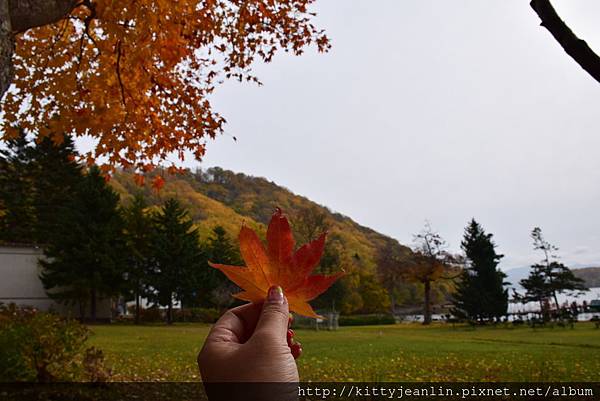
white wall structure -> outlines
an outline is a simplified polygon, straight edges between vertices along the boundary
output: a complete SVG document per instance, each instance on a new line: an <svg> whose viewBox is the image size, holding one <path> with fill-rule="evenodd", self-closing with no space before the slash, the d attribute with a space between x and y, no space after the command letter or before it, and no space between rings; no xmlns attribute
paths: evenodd
<svg viewBox="0 0 600 401"><path fill-rule="evenodd" d="M38 263L38 259L44 256L41 249L29 247L5 246L0 246L0 302L5 304L14 303L18 305L25 305L34 307L41 310L52 310L67 316L79 317L79 305L66 305L55 302L47 294L40 279L41 268ZM110 320L112 315L110 299L98 299L97 304L96 318L104 321ZM88 304L85 314L88 318L90 313Z"/></svg>

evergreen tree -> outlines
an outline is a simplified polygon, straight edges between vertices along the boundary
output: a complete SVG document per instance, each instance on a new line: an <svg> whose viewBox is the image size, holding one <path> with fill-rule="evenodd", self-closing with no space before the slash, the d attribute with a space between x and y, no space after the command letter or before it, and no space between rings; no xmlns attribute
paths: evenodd
<svg viewBox="0 0 600 401"><path fill-rule="evenodd" d="M98 298L118 294L122 288L125 256L125 242L123 236L123 221L118 209L119 197L106 183L98 168L94 166L80 178L80 182L76 185L69 201L55 210L56 215L53 219L52 230L46 230L45 235L44 259L39 262L43 268L41 279L50 296L62 302L78 302L80 309L80 315L83 320L85 308L89 300L92 321L96 320L96 304Z"/></svg>
<svg viewBox="0 0 600 401"><path fill-rule="evenodd" d="M230 239L222 226L215 226L204 247L204 252L202 260L198 267L198 285L197 290L194 295L194 304L220 308L224 306L228 306L231 301L231 294L239 291L239 289L219 271L209 266L208 261L217 262L223 264L244 266L244 262L241 257L238 246Z"/></svg>
<svg viewBox="0 0 600 401"><path fill-rule="evenodd" d="M526 292L524 295L518 294L515 290L515 301L526 303L529 302L537 302L539 305L541 313L544 309L544 301L550 298L552 294L549 287L546 282L545 267L540 264L535 264L531 266L531 270L528 277L521 280L520 284Z"/></svg>
<svg viewBox="0 0 600 401"><path fill-rule="evenodd" d="M167 323L171 324L173 320L172 311L174 301L184 302L190 298L194 288L197 284L195 279L198 263L202 260L198 237L198 229L194 227L188 213L176 199L171 198L167 200L159 212L154 214L153 221L154 226L151 243L153 271L150 277L150 285L153 291L148 297L154 302L167 307Z"/></svg>
<svg viewBox="0 0 600 401"><path fill-rule="evenodd" d="M519 282L526 292L522 299L525 301L536 301L540 303L541 310L543 311L543 303L550 298L553 298L557 311L560 307L558 301L557 294L565 292L578 291L583 291L588 289L584 286L584 281L576 277L568 267L558 261L558 257L553 253L558 251L558 247L554 246L544 239L541 229L536 226L532 231L531 236L533 240L534 249L542 251L544 256L541 262L533 265L529 276Z"/></svg>
<svg viewBox="0 0 600 401"><path fill-rule="evenodd" d="M77 191L76 187L82 183L83 168L76 162L76 153L73 140L69 135L63 135L61 143L55 143L50 137L45 137L38 143L32 151L32 167L30 172L33 182L33 201L37 222L35 228L35 238L38 243L44 244L51 235L63 224L61 220L63 215L68 212L73 195Z"/></svg>
<svg viewBox="0 0 600 401"><path fill-rule="evenodd" d="M144 295L144 288L147 283L151 268L151 251L152 229L153 229L152 220L146 211L147 204L142 192L140 190L136 195L129 206L124 210L125 230L125 236L127 243L128 255L127 259L128 261L127 276L128 288L135 301L135 323L138 324L140 316L140 297Z"/></svg>
<svg viewBox="0 0 600 401"><path fill-rule="evenodd" d="M6 141L6 149L0 149L0 242L18 243L26 244L35 242L35 232L36 217L33 202L33 184L31 175L32 153L32 148L23 131L21 131L18 137Z"/></svg>
<svg viewBox="0 0 600 401"><path fill-rule="evenodd" d="M466 267L461 275L455 296L453 314L478 321L497 319L506 314L508 307L508 290L504 288L506 275L501 271L497 269L500 260L503 256L496 253L495 248L496 246L492 240L492 234L487 234L479 223L472 219L466 229L461 245L466 257Z"/></svg>
<svg viewBox="0 0 600 401"><path fill-rule="evenodd" d="M53 232L60 218L61 212L69 202L75 187L81 178L81 168L75 161L75 152L72 139L66 134L60 143L55 143L50 137L45 137L38 143L32 145L22 131L19 137L7 141L7 149L0 151L0 241L31 244L35 243L44 244L47 234Z"/></svg>

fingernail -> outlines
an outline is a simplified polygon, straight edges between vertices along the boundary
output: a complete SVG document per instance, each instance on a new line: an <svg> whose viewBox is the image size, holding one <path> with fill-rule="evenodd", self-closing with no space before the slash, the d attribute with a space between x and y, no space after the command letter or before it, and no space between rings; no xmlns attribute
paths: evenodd
<svg viewBox="0 0 600 401"><path fill-rule="evenodd" d="M281 287L279 286L273 286L269 288L267 296L267 300L269 303L282 304L283 304L284 300L283 291Z"/></svg>

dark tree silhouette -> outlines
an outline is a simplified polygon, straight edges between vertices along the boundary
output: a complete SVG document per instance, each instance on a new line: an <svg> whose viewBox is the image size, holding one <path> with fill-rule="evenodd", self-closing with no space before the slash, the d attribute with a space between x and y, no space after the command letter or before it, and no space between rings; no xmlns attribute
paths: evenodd
<svg viewBox="0 0 600 401"><path fill-rule="evenodd" d="M526 301L538 301L542 306L544 301L551 297L554 301L557 311L560 307L558 301L557 294L564 292L579 291L587 290L582 279L576 277L570 269L562 263L558 262L558 256L554 255L558 248L544 239L540 227L535 227L532 231L531 236L533 240L534 249L542 251L544 256L541 262L533 265L529 276L520 282L521 286L527 291L522 298Z"/></svg>
<svg viewBox="0 0 600 401"><path fill-rule="evenodd" d="M6 142L6 149L0 149L0 242L26 244L35 242L35 226L37 220L34 205L32 171L32 147L22 130L20 136Z"/></svg>
<svg viewBox="0 0 600 401"><path fill-rule="evenodd" d="M492 234L486 233L481 225L473 219L466 228L461 246L466 255L465 266L456 291L453 314L473 320L479 321L497 319L506 314L508 306L508 291L504 288L506 275L501 271L497 269L499 262L503 255L497 254L495 250L495 245L492 239Z"/></svg>
<svg viewBox="0 0 600 401"><path fill-rule="evenodd" d="M140 317L140 298L144 293L145 286L148 284L149 276L151 269L151 261L152 257L151 248L152 231L153 229L151 217L146 210L148 206L141 190L136 195L128 207L124 210L125 230L125 238L127 242L128 254L127 258L128 262L127 273L128 290L135 300L135 323L138 324Z"/></svg>
<svg viewBox="0 0 600 401"><path fill-rule="evenodd" d="M167 308L167 323L171 324L173 320L172 310L174 301L183 301L188 297L191 290L189 279L194 282L193 278L198 264L202 260L197 229L192 222L186 209L174 198L170 198L164 204L160 211L154 214L153 219L154 226L151 243L153 271L150 277L150 285L154 291L149 297L153 301Z"/></svg>
<svg viewBox="0 0 600 401"><path fill-rule="evenodd" d="M79 302L82 319L84 306L89 301L92 322L96 319L96 303L99 297L116 295L122 291L125 254L126 249L123 234L123 220L118 210L119 196L107 185L103 176L98 168L94 166L82 178L75 190L67 207L56 210L60 215L52 233L48 233L44 253L46 257L39 262L43 269L41 279L50 296L64 302Z"/></svg>
<svg viewBox="0 0 600 401"><path fill-rule="evenodd" d="M218 270L209 266L207 261L218 261L223 264L243 266L245 264L240 254L238 246L227 234L225 230L222 226L215 226L212 231L210 236L204 244L203 249L204 260L198 266L198 270L196 273L198 280L197 293L194 294L191 304L197 303L202 306L216 307L221 308L229 305L232 301L231 294L239 292L239 289Z"/></svg>
<svg viewBox="0 0 600 401"><path fill-rule="evenodd" d="M573 58L576 62L598 82L600 83L600 57L589 47L585 41L577 37L559 16L549 0L531 0L530 5L541 19L541 25L548 30L569 56Z"/></svg>

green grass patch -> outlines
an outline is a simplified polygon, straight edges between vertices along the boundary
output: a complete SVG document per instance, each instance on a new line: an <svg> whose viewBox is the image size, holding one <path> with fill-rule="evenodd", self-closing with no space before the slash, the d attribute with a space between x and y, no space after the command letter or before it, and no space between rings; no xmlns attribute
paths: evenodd
<svg viewBox="0 0 600 401"><path fill-rule="evenodd" d="M342 327L336 332L325 331L297 330L296 338L303 343L304 354L298 361L301 380L324 381L600 381L600 331L590 323L577 323L575 329L561 328L530 328L482 327L474 328L436 324L428 327L415 324L351 327ZM114 325L92 326L93 335L89 343L102 349L114 373L113 380L182 381L196 381L199 377L195 359L211 326L201 324L178 324L171 327Z"/></svg>

